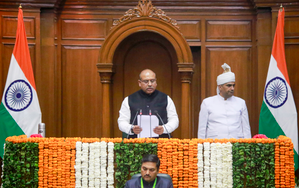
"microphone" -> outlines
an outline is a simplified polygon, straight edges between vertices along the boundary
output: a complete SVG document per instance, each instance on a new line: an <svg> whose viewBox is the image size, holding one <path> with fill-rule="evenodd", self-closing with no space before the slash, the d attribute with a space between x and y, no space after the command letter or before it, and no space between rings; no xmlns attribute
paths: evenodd
<svg viewBox="0 0 299 188"><path fill-rule="evenodd" d="M129 133L132 128L137 117L139 111L142 111L138 108L134 117L132 123L131 129L129 129L129 131L127 133L127 140L129 136Z"/></svg>
<svg viewBox="0 0 299 188"><path fill-rule="evenodd" d="M171 137L162 119L158 112L158 111L153 112L156 114L162 123L164 125L162 125L165 129L168 135L169 139L171 138Z"/></svg>
<svg viewBox="0 0 299 188"><path fill-rule="evenodd" d="M142 109L140 109L139 117L140 125L139 125L141 128L141 123L142 123L141 119L142 113ZM137 122L137 124L138 124L138 123ZM137 135L137 137L138 137L138 136Z"/></svg>
<svg viewBox="0 0 299 188"><path fill-rule="evenodd" d="M151 122L151 118L152 112L151 114L151 109L149 109L150 123L150 137L152 137L152 131Z"/></svg>

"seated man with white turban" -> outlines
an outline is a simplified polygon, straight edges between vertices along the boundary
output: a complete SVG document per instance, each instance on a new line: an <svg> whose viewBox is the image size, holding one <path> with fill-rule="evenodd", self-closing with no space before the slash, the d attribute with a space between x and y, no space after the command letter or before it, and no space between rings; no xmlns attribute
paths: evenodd
<svg viewBox="0 0 299 188"><path fill-rule="evenodd" d="M235 82L235 74L231 72L230 67L225 62L222 66L225 72L217 77L217 95L204 99L201 105L201 109L199 114L198 137L203 139L208 138L218 139L225 138L251 138L251 132L249 122L248 113L245 101L238 97L233 96L234 92Z"/></svg>

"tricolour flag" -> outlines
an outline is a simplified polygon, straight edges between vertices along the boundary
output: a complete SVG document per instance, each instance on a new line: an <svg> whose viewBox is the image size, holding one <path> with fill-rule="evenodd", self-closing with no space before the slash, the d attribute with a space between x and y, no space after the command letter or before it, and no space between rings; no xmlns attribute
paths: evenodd
<svg viewBox="0 0 299 188"><path fill-rule="evenodd" d="M21 135L25 134L28 136L38 133L38 125L41 121L41 112L37 95L29 51L23 19L23 12L21 8L19 8L18 19L18 24L15 44L12 55L9 69L2 99L0 107L0 155L3 159L3 155L4 151L3 148L5 140L8 136Z"/></svg>
<svg viewBox="0 0 299 188"><path fill-rule="evenodd" d="M263 99L263 103L261 109L259 123L259 133L267 135L267 137L272 138L276 138L280 135L284 135L292 139L294 145L294 149L295 171L298 167L298 142L297 113L295 104L291 88L288 74L287 70L285 57L284 36L284 9L279 11L277 24L269 67L266 82Z"/></svg>

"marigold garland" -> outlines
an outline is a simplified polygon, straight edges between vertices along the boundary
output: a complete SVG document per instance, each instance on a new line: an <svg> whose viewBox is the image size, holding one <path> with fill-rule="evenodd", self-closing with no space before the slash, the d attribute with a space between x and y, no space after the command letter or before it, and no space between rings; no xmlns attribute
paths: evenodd
<svg viewBox="0 0 299 188"><path fill-rule="evenodd" d="M275 187L294 187L295 185L293 144L290 138L281 135L278 139L265 139L261 138L247 139L182 139L160 139L144 138L134 139L110 138L37 138L28 138L24 135L20 136L15 136L9 137L5 140L16 144L28 142L37 143L39 151L38 156L38 165L39 169L38 174L38 186L42 188L45 187L75 187L76 183L76 142L81 141L88 144L102 141L106 143L134 143L138 144L143 143L157 143L157 154L161 161L160 172L167 173L172 177L174 187L198 187L204 185L202 179L205 178L203 173L204 169L209 170L210 165L207 158L207 163L205 166L201 158L205 158L203 154L204 150L203 143L207 143L206 148L213 143L218 143L222 144L231 143L243 143L252 144L257 143L268 144L275 143L274 157L275 161ZM217 177L217 181L221 180L221 176ZM209 185L208 181L204 187ZM112 186L112 179L109 186ZM112 170L108 171L111 175ZM216 151L216 156L219 154ZM218 144L216 148L220 147ZM111 162L111 154L110 159Z"/></svg>
<svg viewBox="0 0 299 188"><path fill-rule="evenodd" d="M275 144L275 186L278 187L295 187L295 183L294 164L294 159L293 144L290 138L289 138L285 136L279 136L276 143Z"/></svg>

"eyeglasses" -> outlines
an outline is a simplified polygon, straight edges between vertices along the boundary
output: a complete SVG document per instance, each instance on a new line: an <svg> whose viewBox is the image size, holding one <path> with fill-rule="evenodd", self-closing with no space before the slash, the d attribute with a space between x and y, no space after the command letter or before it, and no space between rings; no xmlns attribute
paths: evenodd
<svg viewBox="0 0 299 188"><path fill-rule="evenodd" d="M149 80L139 80L145 84L149 84L150 81L153 85L156 81L156 79L153 79Z"/></svg>

